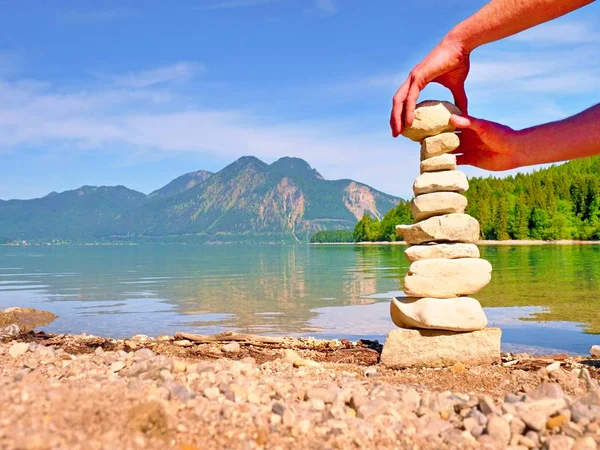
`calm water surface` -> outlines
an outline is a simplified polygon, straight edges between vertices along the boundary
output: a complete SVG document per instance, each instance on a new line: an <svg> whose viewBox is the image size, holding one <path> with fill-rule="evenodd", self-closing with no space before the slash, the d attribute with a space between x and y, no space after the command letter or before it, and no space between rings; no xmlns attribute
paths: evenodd
<svg viewBox="0 0 600 450"><path fill-rule="evenodd" d="M388 311L390 297L401 294L401 282L408 268L401 246L148 246L98 247L72 246L50 247L0 247L0 308L11 306L28 306L52 311L60 316L46 331L98 334L119 337L140 334L156 335L178 331L213 333L229 329L252 333L305 335L332 337L384 339L387 332L392 329ZM600 246L482 247L482 254L494 267L493 282L476 296L484 306L491 325L502 327L504 351L517 351L586 353L591 345L600 341L600 293Z"/></svg>

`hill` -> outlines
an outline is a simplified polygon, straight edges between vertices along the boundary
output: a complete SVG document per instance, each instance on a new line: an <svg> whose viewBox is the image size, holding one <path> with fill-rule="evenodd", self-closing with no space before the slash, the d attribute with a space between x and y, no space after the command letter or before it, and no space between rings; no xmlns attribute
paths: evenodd
<svg viewBox="0 0 600 450"><path fill-rule="evenodd" d="M490 240L525 239L558 240L562 239L593 240L600 240L600 157L591 157L548 167L529 174L520 174L503 178L488 177L470 178L470 188L467 192L468 204L466 212L479 220L481 227L481 238ZM355 240L393 240L395 235L387 233L386 220L378 221L366 216L355 227ZM410 223L411 219L408 207L401 202L397 208L390 210L386 216L396 216L395 223Z"/></svg>
<svg viewBox="0 0 600 450"><path fill-rule="evenodd" d="M201 237L203 241L307 241L314 232L324 229L352 229L359 218L366 213L380 219L384 212L397 204L400 199L380 192L353 180L327 181L303 159L284 157L270 165L248 155L239 159L215 174L204 171L192 172L181 176L148 196L121 186L113 187L95 187L85 186L76 190L50 194L42 199L0 201L0 236L7 239L42 240L58 239L75 240L122 239L158 239L185 236Z"/></svg>
<svg viewBox="0 0 600 450"><path fill-rule="evenodd" d="M0 201L0 236L6 239L21 239L26 240L33 239L44 240L60 238L77 240L91 238L103 235L108 232L110 225L123 213L147 202L147 195L131 190L123 186L109 187L104 186L100 187L84 186L78 189L59 193L54 192L42 198L27 200L16 200Z"/></svg>

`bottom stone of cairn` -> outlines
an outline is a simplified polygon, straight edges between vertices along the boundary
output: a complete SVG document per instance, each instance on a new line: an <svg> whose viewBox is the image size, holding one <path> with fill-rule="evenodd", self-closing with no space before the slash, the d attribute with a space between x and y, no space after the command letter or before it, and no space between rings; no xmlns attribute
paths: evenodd
<svg viewBox="0 0 600 450"><path fill-rule="evenodd" d="M427 367L431 368L452 366L459 362L467 366L487 365L500 361L501 330L497 328L487 328L479 331L469 332L460 332L433 330L396 329L389 333L385 342L381 356L381 362L385 365L392 368Z"/></svg>

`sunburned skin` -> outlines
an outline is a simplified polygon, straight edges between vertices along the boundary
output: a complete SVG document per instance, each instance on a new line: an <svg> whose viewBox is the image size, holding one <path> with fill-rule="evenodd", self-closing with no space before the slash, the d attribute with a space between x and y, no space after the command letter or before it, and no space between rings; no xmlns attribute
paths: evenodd
<svg viewBox="0 0 600 450"><path fill-rule="evenodd" d="M500 124L468 116L468 100L464 85L469 73L471 52L479 46L505 38L537 25L559 17L591 3L594 0L493 0L477 12L453 28L431 52L412 71L394 96L390 124L393 136L398 137L405 128L413 123L416 101L420 93L430 81L439 83L451 90L456 105L466 117L453 116L452 122L458 129L462 129L460 148L455 151L458 155L458 164L470 165L493 171L506 170L524 166L562 161L594 155L600 153L600 106L596 105L581 113L561 121L549 123L518 131Z"/></svg>

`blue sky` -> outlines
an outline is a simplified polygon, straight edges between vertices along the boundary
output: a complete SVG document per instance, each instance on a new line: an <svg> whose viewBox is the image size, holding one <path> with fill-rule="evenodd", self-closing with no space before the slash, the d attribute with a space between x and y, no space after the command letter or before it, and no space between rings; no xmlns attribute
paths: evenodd
<svg viewBox="0 0 600 450"><path fill-rule="evenodd" d="M404 139L392 140L388 126L391 97L412 67L456 24L486 3L481 1L319 0L248 0L43 2L0 0L0 198L32 198L85 185L123 185L148 193L181 174L198 169L217 171L240 156L252 154L269 163L285 155L302 157L329 179L351 178L396 195L410 197L412 181L418 173L418 145ZM506 40L477 49L472 56L472 70L467 84L471 114L519 128L562 118L600 102L600 5L595 3L569 15ZM449 93L436 85L423 91L421 98L449 99ZM484 173L470 168L465 170L469 175Z"/></svg>

